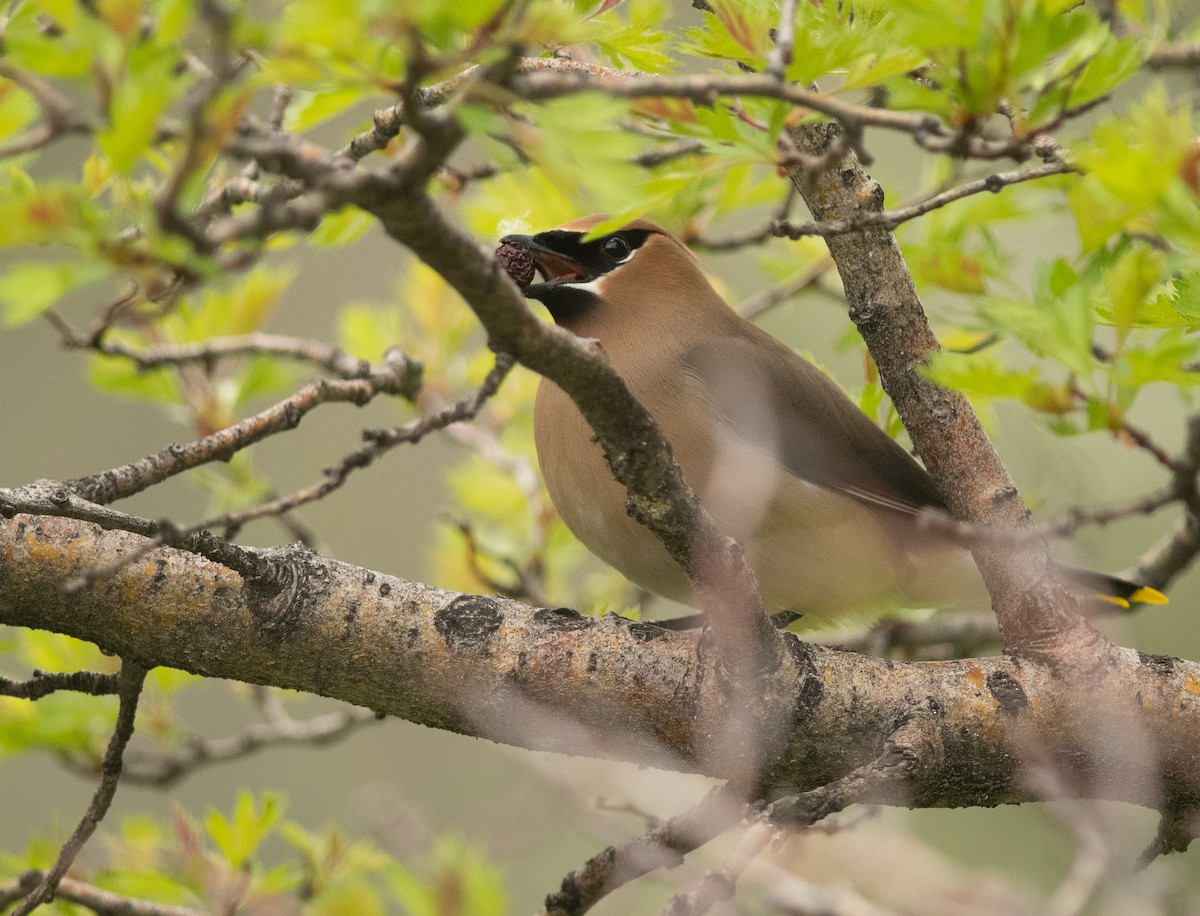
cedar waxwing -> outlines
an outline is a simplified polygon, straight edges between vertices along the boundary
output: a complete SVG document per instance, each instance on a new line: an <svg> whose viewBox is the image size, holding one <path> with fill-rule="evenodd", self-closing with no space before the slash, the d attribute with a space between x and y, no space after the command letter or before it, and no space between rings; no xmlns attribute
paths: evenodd
<svg viewBox="0 0 1200 916"><path fill-rule="evenodd" d="M808 624L867 622L891 610L986 603L986 590L969 552L915 520L921 510L946 510L938 488L923 466L870 420L826 374L729 308L706 279L697 259L683 243L652 223L641 220L589 241L585 233L604 218L594 215L533 236L509 235L501 240L500 260L529 297L543 302L556 323L581 336L599 340L615 370L660 426L689 482L721 530L742 543L769 609L799 612ZM538 458L551 499L570 530L596 555L648 591L688 605L693 599L686 575L649 530L626 514L624 488L613 479L590 428L568 395L544 377L536 394L535 435ZM1159 593L1101 575L1063 567L1069 578L1119 604L1164 600ZM535 266L543 282L530 283Z"/></svg>

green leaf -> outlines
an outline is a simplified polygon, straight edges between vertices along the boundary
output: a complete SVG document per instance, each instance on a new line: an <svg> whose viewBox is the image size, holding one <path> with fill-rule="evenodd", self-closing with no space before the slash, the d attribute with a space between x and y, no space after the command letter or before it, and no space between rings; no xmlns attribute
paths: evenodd
<svg viewBox="0 0 1200 916"><path fill-rule="evenodd" d="M369 97L366 87L354 86L349 88L326 87L311 91L305 90L296 93L294 101L288 107L284 122L285 131L303 132L329 119L338 115Z"/></svg>
<svg viewBox="0 0 1200 916"><path fill-rule="evenodd" d="M1108 294L1108 304L1113 323L1120 329L1127 329L1137 323L1150 294L1162 281L1165 262L1164 254L1141 244L1131 248L1105 271L1103 282Z"/></svg>
<svg viewBox="0 0 1200 916"><path fill-rule="evenodd" d="M181 398L173 372L165 368L159 368L141 371L128 359L92 353L89 357L88 367L90 383L100 391L121 396L152 401L159 404L170 405L179 403Z"/></svg>
<svg viewBox="0 0 1200 916"><path fill-rule="evenodd" d="M642 141L618 126L629 115L629 103L597 94L584 94L567 99L558 99L528 110L537 127L513 121L509 129L517 133L536 168L505 182L505 175L487 183L485 193L494 197L502 208L501 218L523 217L526 206L544 211L561 205L564 219L593 211L618 215L641 209L640 186L648 175L631 160L642 150ZM550 188L548 200L542 204L536 201L535 181ZM508 198L504 193L525 183L527 187Z"/></svg>
<svg viewBox="0 0 1200 916"><path fill-rule="evenodd" d="M1136 209L1105 188L1097 179L1087 174L1071 186L1067 195L1068 204L1073 217L1083 253L1092 253L1105 246L1112 237L1128 225L1136 212Z"/></svg>
<svg viewBox="0 0 1200 916"><path fill-rule="evenodd" d="M1200 266L1182 272L1172 280L1169 305L1180 315L1191 322L1200 323Z"/></svg>
<svg viewBox="0 0 1200 916"><path fill-rule="evenodd" d="M966 354L941 351L934 354L927 365L922 370L922 374L943 387L964 392L973 399L1010 398L1024 400L1039 382L1039 372L1035 369L1015 371L990 354Z"/></svg>
<svg viewBox="0 0 1200 916"><path fill-rule="evenodd" d="M962 293L982 293L986 291L983 268L979 260L954 243L944 244L940 243L935 245L905 245L905 255L916 279L920 285L932 285Z"/></svg>
<svg viewBox="0 0 1200 916"><path fill-rule="evenodd" d="M0 182L0 247L57 243L79 248L88 248L101 222L99 210L90 193L81 186L65 182L48 182L36 184L20 171L11 166L6 174L7 182Z"/></svg>
<svg viewBox="0 0 1200 916"><path fill-rule="evenodd" d="M690 28L682 30L686 41L679 49L682 53L737 62L757 70L762 68L772 44L769 35L777 23L777 19L769 5L751 0L714 0L709 5L713 11L704 13L705 23L704 28Z"/></svg>
<svg viewBox="0 0 1200 916"><path fill-rule="evenodd" d="M197 302L189 300L181 305L162 325L173 342L200 341L212 336L245 334L260 330L284 293L296 277L296 268L291 265L272 267L260 264L234 281L227 277L224 289L205 289Z"/></svg>
<svg viewBox="0 0 1200 916"><path fill-rule="evenodd" d="M174 878L153 870L128 871L123 862L123 869L102 872L96 881L97 886L114 893L137 899L152 901L161 906L175 906L194 905L200 902L189 888Z"/></svg>
<svg viewBox="0 0 1200 916"><path fill-rule="evenodd" d="M354 357L372 362L379 362L388 349L399 344L402 339L400 319L396 309L358 304L349 304L342 307L338 314L338 339L343 349Z"/></svg>
<svg viewBox="0 0 1200 916"><path fill-rule="evenodd" d="M1085 172L1110 194L1136 212L1150 210L1162 204L1171 185L1177 181L1181 162L1193 145L1193 135L1190 114L1186 108L1172 109L1162 82L1155 82L1138 103L1120 115L1108 118L1096 125L1089 140L1077 149L1076 155Z"/></svg>
<svg viewBox="0 0 1200 916"><path fill-rule="evenodd" d="M270 833L281 819L285 805L281 794L267 792L262 795L260 808L250 792L243 790L239 795L231 818L227 819L215 809L210 809L205 819L207 833L226 861L235 868L242 868L247 865L258 846Z"/></svg>
<svg viewBox="0 0 1200 916"><path fill-rule="evenodd" d="M44 75L68 78L78 78L88 75L106 31L89 16L80 16L77 8L72 9L73 4L57 2L47 3L26 2L14 5L4 31L4 54L13 64ZM42 26L42 16L47 14L62 29L59 35L48 35Z"/></svg>
<svg viewBox="0 0 1200 916"><path fill-rule="evenodd" d="M227 402L230 410L236 411L252 399L265 394L273 394L294 384L298 373L298 367L285 364L273 356L262 354L250 358L228 385L229 390L222 393L223 400Z"/></svg>
<svg viewBox="0 0 1200 916"><path fill-rule="evenodd" d="M31 262L11 265L0 279L0 322L10 326L28 323L57 302L69 292L97 281L109 273L106 265L98 263L44 262Z"/></svg>
<svg viewBox="0 0 1200 916"><path fill-rule="evenodd" d="M309 241L313 246L324 248L345 246L358 241L373 225L374 219L371 215L355 207L349 206L324 216L318 226L309 236Z"/></svg>
<svg viewBox="0 0 1200 916"><path fill-rule="evenodd" d="M154 40L160 44L170 44L179 42L184 36L195 15L195 0L158 0L154 12Z"/></svg>
<svg viewBox="0 0 1200 916"><path fill-rule="evenodd" d="M1079 75L1070 85L1068 105L1079 106L1109 93L1137 73L1147 56L1146 49L1136 39L1120 39L1110 36L1103 47L1090 58Z"/></svg>
<svg viewBox="0 0 1200 916"><path fill-rule="evenodd" d="M614 66L632 68L653 73L669 72L677 66L676 60L665 51L672 36L661 28L670 11L670 6L661 0L642 0L642 2L625 4L585 22L585 40L596 45ZM627 15L629 20L622 22L621 15Z"/></svg>
<svg viewBox="0 0 1200 916"><path fill-rule="evenodd" d="M99 762L116 718L116 700L112 697L94 697L61 690L35 702L0 696L0 757L34 749L47 750L81 761Z"/></svg>
<svg viewBox="0 0 1200 916"><path fill-rule="evenodd" d="M118 172L128 175L156 135L160 119L170 105L182 92L190 78L179 75L180 52L176 47L142 44L131 50L125 80L116 88L109 107L110 125L97 133L97 141Z"/></svg>
<svg viewBox="0 0 1200 916"><path fill-rule="evenodd" d="M1013 298L990 297L981 303L980 312L987 326L1017 338L1034 354L1054 360L1080 376L1089 376L1094 366L1092 351L1093 311L1089 290L1066 261L1058 259L1050 265L1039 267L1032 301Z"/></svg>
<svg viewBox="0 0 1200 916"><path fill-rule="evenodd" d="M1119 355L1117 363L1113 370L1114 376L1120 385L1135 392L1145 385L1157 382L1167 383L1175 386L1192 387L1200 384L1200 373L1195 368L1200 347L1200 342L1180 328L1162 334L1152 341L1136 346L1126 346Z"/></svg>
<svg viewBox="0 0 1200 916"><path fill-rule="evenodd" d="M388 883L395 898L411 916L438 916L449 911L477 916L504 916L508 910L506 897L498 869L487 864L482 855L459 839L443 837L436 841L432 874L424 879L398 863L387 871Z"/></svg>
<svg viewBox="0 0 1200 916"><path fill-rule="evenodd" d="M0 140L12 137L33 122L39 113L38 105L32 96L11 80L0 78Z"/></svg>

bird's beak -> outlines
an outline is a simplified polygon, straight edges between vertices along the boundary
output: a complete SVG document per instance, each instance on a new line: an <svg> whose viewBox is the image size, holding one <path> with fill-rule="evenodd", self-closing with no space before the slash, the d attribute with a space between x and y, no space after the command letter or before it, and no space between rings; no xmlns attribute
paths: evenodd
<svg viewBox="0 0 1200 916"><path fill-rule="evenodd" d="M538 298L538 293L559 284L588 282L594 278L588 269L575 259L552 247L552 243L546 237L548 232L533 236L517 234L508 235L500 239L500 245L512 245L525 249L533 259L536 269L545 282L527 285L523 291L527 298Z"/></svg>

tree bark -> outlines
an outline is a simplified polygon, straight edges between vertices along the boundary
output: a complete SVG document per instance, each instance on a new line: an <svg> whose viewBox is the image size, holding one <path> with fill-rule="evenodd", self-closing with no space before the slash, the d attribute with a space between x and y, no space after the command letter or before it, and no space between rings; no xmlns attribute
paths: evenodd
<svg viewBox="0 0 1200 916"><path fill-rule="evenodd" d="M1020 774L1029 764L1061 768L1074 795L1134 802L1178 815L1200 809L1200 664L1116 648L1098 669L1070 680L1046 665L1005 657L945 662L898 663L803 642L785 633L786 654L760 671L761 699L777 728L748 749L726 739L741 710L729 706L738 695L702 634L672 632L612 615L591 619L566 609L534 608L516 601L447 591L341 563L296 547L260 551L289 572L284 590L270 597L217 563L168 547L110 577L73 592L62 587L87 567L114 562L145 541L140 536L65 518L20 515L0 521L0 623L44 629L79 637L144 665L166 665L199 674L315 692L422 724L528 748L621 759L724 778L742 776L756 759L771 759L763 787L768 794L814 789L877 757L896 727L918 707L927 709L920 764L905 785L877 800L919 807L988 806L1034 800Z"/></svg>
<svg viewBox="0 0 1200 916"><path fill-rule="evenodd" d="M844 286L852 318L879 370L881 383L896 407L919 455L937 482L948 507L958 518L993 528L1026 532L1009 545L976 547L973 552L990 594L1006 650L1071 669L1105 666L1111 645L1084 617L1077 601L1059 582L1045 543L1028 535L1034 528L1032 517L965 394L941 388L921 374L920 368L939 347L894 234L888 228L870 228L825 239ZM790 176L817 221L848 220L884 211L884 192L848 149L821 171L809 174L799 165L789 167ZM825 157L840 137L837 123L825 122L793 127L787 135L806 156Z"/></svg>

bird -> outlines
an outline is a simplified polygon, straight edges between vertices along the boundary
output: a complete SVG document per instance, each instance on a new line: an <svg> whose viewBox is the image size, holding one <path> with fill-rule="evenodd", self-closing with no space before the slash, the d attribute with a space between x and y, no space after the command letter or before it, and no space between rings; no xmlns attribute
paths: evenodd
<svg viewBox="0 0 1200 916"><path fill-rule="evenodd" d="M599 343L615 371L658 424L687 480L720 530L742 544L768 610L801 615L801 630L870 622L904 609L976 606L988 596L970 553L958 541L921 518L924 513L949 514L936 482L914 457L863 413L827 374L730 308L709 282L698 259L681 240L642 218L591 239L588 232L608 217L594 214L533 235L509 234L500 239L497 257L528 298L542 302L557 325ZM550 498L567 527L591 552L648 592L695 608L695 596L687 575L650 530L626 514L625 488L614 480L590 427L570 397L549 378L541 378L535 400L534 433L537 457ZM1063 565L1063 573L1080 591L1119 605L1165 602L1158 591L1113 577Z"/></svg>

